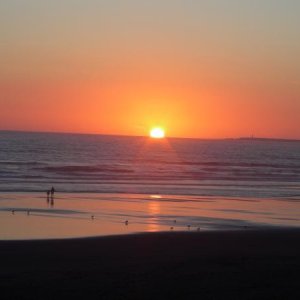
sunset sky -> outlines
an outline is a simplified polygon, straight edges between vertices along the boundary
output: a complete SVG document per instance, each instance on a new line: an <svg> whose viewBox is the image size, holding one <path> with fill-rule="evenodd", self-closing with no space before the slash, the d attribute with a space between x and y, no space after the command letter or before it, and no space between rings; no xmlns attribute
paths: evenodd
<svg viewBox="0 0 300 300"><path fill-rule="evenodd" d="M168 136L210 138L240 137L254 135L260 137L295 138L300 139L300 0L294 0L74 0L1 0L0 8L0 130L21 130L134 135L147 135L151 127L162 126Z"/></svg>

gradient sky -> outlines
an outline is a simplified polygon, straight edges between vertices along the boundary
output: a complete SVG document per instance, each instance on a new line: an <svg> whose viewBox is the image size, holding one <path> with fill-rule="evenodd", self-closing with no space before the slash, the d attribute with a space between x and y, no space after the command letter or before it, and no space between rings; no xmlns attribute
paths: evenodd
<svg viewBox="0 0 300 300"><path fill-rule="evenodd" d="M135 0L79 0L1 0L0 8L0 129L21 130L77 132L134 135L146 135L152 126L159 125L165 127L168 136L211 138L250 136L289 138L300 138L300 1L296 0Z"/></svg>

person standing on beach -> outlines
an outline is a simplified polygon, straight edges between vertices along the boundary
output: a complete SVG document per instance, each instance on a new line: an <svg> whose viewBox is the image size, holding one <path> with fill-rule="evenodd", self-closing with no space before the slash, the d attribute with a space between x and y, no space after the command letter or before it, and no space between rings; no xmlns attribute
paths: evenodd
<svg viewBox="0 0 300 300"><path fill-rule="evenodd" d="M51 192L52 197L53 196L55 192L55 190L53 186L52 185L51 191L50 189Z"/></svg>

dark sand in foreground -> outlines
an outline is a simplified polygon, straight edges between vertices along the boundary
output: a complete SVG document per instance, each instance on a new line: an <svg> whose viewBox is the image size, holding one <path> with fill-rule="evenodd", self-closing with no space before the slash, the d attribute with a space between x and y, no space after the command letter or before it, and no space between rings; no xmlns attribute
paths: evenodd
<svg viewBox="0 0 300 300"><path fill-rule="evenodd" d="M34 241L1 241L0 295L1 299L57 299L69 297L79 299L272 299L300 299L300 258L300 229L290 230L271 230L228 232L172 233L152 233L123 236L62 240Z"/></svg>

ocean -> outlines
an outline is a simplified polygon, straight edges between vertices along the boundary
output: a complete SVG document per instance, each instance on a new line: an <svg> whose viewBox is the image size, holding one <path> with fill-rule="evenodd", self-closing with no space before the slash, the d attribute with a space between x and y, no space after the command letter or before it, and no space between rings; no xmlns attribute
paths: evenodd
<svg viewBox="0 0 300 300"><path fill-rule="evenodd" d="M1 131L0 136L0 239L57 238L118 234L151 231L180 230L226 230L256 227L300 226L300 141L248 139L207 140L170 138L162 139L151 139L147 137L135 137L71 134L11 132ZM46 196L46 191L53 186L56 191L53 200Z"/></svg>
<svg viewBox="0 0 300 300"><path fill-rule="evenodd" d="M179 139L173 138L161 140L150 139L146 137L130 137L91 135L43 133L0 132L0 192L37 192L46 191L52 184L59 192L122 193L214 196L249 197L300 197L300 142L261 140L213 140Z"/></svg>

